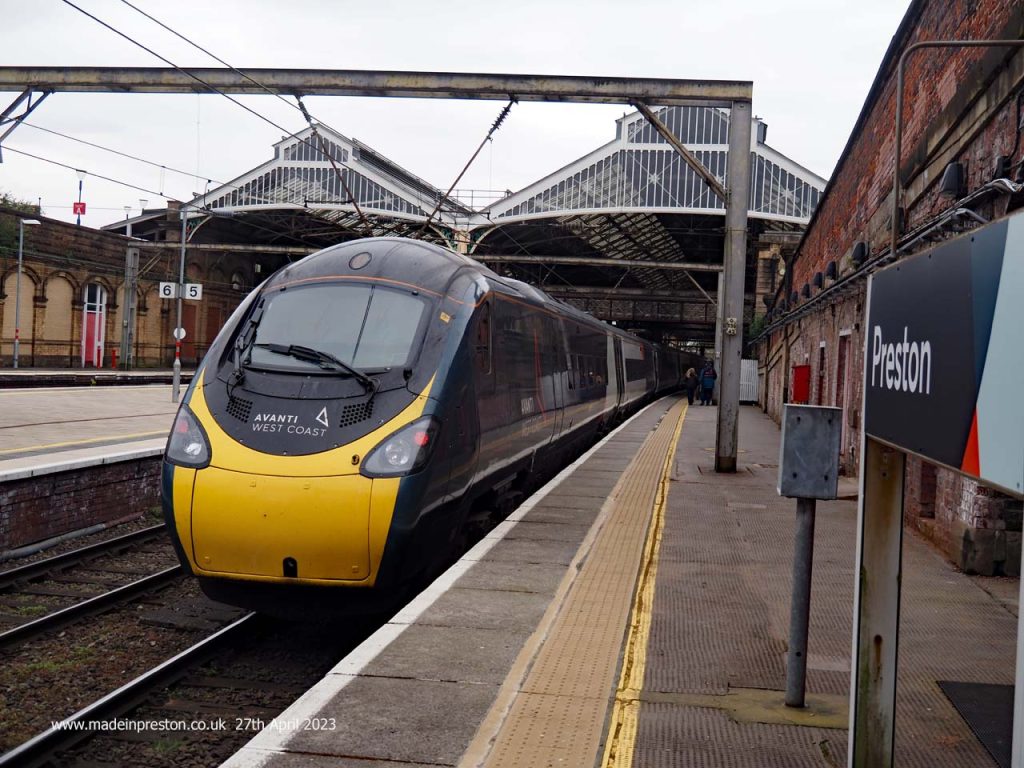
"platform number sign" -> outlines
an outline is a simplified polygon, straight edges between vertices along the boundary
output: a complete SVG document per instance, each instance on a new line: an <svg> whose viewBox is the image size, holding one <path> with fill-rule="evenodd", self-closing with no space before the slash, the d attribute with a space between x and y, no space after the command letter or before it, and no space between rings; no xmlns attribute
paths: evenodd
<svg viewBox="0 0 1024 768"><path fill-rule="evenodd" d="M181 298L188 300L193 300L198 301L202 299L203 289L202 284L184 284ZM174 299L178 297L178 284L173 282L159 282L159 295L161 299Z"/></svg>

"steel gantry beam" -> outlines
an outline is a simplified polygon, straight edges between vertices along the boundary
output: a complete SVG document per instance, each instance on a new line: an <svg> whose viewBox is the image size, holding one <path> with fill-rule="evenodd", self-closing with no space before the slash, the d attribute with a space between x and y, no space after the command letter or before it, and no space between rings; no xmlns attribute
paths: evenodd
<svg viewBox="0 0 1024 768"><path fill-rule="evenodd" d="M233 94L266 94L268 90L281 95L303 96L314 95L507 100L511 95L521 101L578 102L627 104L638 100L663 106L695 104L727 107L734 102L751 102L753 84L747 81L460 73L358 70L257 68L242 70L252 81L230 68L189 68L186 72L173 68L137 67L0 67L0 91L20 91L31 88L64 92L201 93L212 90L198 81L202 80L218 92Z"/></svg>
<svg viewBox="0 0 1024 768"><path fill-rule="evenodd" d="M744 81L390 71L305 69L161 68L92 67L0 67L0 91L24 92L30 90L58 92L272 94L297 97L315 95L463 99L485 99L556 102L635 104L651 119L650 106L710 106L730 109L729 152L724 186L709 174L702 177L726 201L724 271L719 272L718 314L721 321L719 403L715 456L715 471L736 472L739 389L750 168L750 146L752 82ZM610 259L600 265L664 270L719 270L714 265ZM699 166L680 143L670 142L689 162ZM521 261L530 257L475 257L482 260ZM564 256L561 263L594 263L596 258L572 262ZM651 122L665 134L656 117ZM535 257L539 263L553 260Z"/></svg>
<svg viewBox="0 0 1024 768"><path fill-rule="evenodd" d="M607 267L655 269L673 271L696 271L719 272L723 270L723 265L694 262L678 262L624 258L529 255L472 254L468 257L483 263L509 263Z"/></svg>

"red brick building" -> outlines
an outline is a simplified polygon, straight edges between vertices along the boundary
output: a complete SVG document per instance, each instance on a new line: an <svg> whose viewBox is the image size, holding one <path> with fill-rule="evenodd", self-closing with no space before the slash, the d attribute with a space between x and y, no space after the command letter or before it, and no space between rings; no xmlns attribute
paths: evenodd
<svg viewBox="0 0 1024 768"><path fill-rule="evenodd" d="M115 354L123 360L122 339L126 250L132 246L141 250L134 333L134 363L140 367L170 367L174 356L175 302L158 298L159 281L177 282L180 265L180 222L177 203L168 209L150 213L147 236L156 242L146 242L110 232L79 226L0 206L0 367L11 367L16 326L20 332L19 367L39 367L75 368L112 367ZM204 285L202 302L184 302L183 325L187 333L182 353L185 366L195 366L227 317L258 278L247 255L189 245L186 261L186 280ZM38 225L24 226L23 264L20 276L20 323L15 318L18 278L17 262L19 219L39 221Z"/></svg>
<svg viewBox="0 0 1024 768"><path fill-rule="evenodd" d="M893 260L890 247L895 131L897 63L907 47L919 41L1020 39L1024 34L1024 5L1003 0L914 0L892 41L829 184L795 253L778 266L784 277L769 300L763 332L754 341L760 363L762 407L778 421L785 401L843 407L842 465L847 474L857 473L860 443L866 278L872 271ZM1024 102L1024 50L1017 48L919 48L907 58L900 165L902 226L897 258L919 251L1024 206L1024 150L1020 134ZM906 522L932 538L961 568L982 573L1018 573L1021 547L1021 504L952 473L912 457L908 459L905 493Z"/></svg>

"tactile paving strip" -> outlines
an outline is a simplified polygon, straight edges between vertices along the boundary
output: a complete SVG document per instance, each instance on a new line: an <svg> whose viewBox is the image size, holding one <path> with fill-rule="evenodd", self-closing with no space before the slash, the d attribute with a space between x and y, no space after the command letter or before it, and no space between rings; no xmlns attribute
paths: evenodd
<svg viewBox="0 0 1024 768"><path fill-rule="evenodd" d="M732 720L726 713L683 702L686 697L710 697L746 688L784 691L795 502L778 497L774 487L779 435L776 426L755 409L741 408L740 441L744 466L756 462L754 473L731 475L704 473L715 437L714 410L696 408L688 414L677 454L675 479L683 486L670 494L660 558L645 681L633 764L645 768L754 768L845 765L846 731ZM895 764L903 768L996 768L993 761L937 686L936 681L946 679L1012 684L1016 617L951 566L939 554L908 531L904 545ZM808 693L848 697L856 508L854 501L819 502L816 522L807 683Z"/></svg>
<svg viewBox="0 0 1024 768"><path fill-rule="evenodd" d="M677 402L644 444L612 492L607 517L560 610L517 693L482 765L489 766L592 766L600 748L636 582L658 486L683 405Z"/></svg>

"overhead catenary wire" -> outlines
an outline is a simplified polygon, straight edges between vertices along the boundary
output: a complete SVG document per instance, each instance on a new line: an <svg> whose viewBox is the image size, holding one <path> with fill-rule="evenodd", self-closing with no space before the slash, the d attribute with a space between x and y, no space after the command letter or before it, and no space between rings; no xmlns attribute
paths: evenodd
<svg viewBox="0 0 1024 768"><path fill-rule="evenodd" d="M202 180L208 184L212 183L224 188L235 190L242 190L243 186L210 178L204 175L182 170L151 160L64 133L24 121L22 125L57 136L64 139L81 144L128 159L161 169L161 171L170 171L197 180ZM257 202L263 203L274 202L268 198L260 196L250 191L249 195ZM158 192L160 196L172 199L176 198ZM113 208L109 210L117 210Z"/></svg>
<svg viewBox="0 0 1024 768"><path fill-rule="evenodd" d="M220 90L200 77L188 71L139 41L89 12L69 0L62 0L65 4L81 13L129 42L154 56L181 73L195 81L212 93L222 96L259 119L292 137L297 138L296 134L226 93Z"/></svg>
<svg viewBox="0 0 1024 768"><path fill-rule="evenodd" d="M109 147L105 146L26 121L22 121L21 125L25 126L74 142L110 153L117 155L121 157L179 174L190 178L237 189L236 185L218 181L202 175L179 169Z"/></svg>
<svg viewBox="0 0 1024 768"><path fill-rule="evenodd" d="M251 114L286 134L288 138L292 138L325 155L338 173L338 162L323 139L317 134L319 141L315 143L306 138L300 137L297 132L288 129L226 93L127 34L68 0L61 0L67 5L172 67L201 85L210 92L222 96ZM277 97L289 106L298 110L305 115L312 129L311 133L317 133L303 106L294 105L250 76L226 63L221 59L150 15L140 10L130 3L125 3L155 23L215 59L268 93ZM356 209L363 224L372 232L372 226L358 206L357 202L352 197L351 202Z"/></svg>
<svg viewBox="0 0 1024 768"><path fill-rule="evenodd" d="M321 150L328 160L344 190L347 197L353 206L363 226L367 228L372 236L372 226L363 212L351 191L348 184L329 149L326 142L321 135L300 97L296 96L296 101L314 137L318 140Z"/></svg>
<svg viewBox="0 0 1024 768"><path fill-rule="evenodd" d="M86 171L65 163L21 150L6 146L5 150L43 162L72 170L84 172L93 177L119 185L158 196L170 200L174 198L159 192L111 177ZM281 236L281 232L258 224L247 219L234 219L246 226L266 232L275 236ZM191 211L217 217L227 217L227 214L209 208L189 206ZM314 248L320 248L319 244L313 243L300 237L291 234L291 238L304 245Z"/></svg>
<svg viewBox="0 0 1024 768"><path fill-rule="evenodd" d="M4 151L11 152L71 170L84 172L93 177L160 197L167 199L173 199L173 198L160 192L100 174L87 171L65 163L47 158L24 151L13 148L9 146L5 146Z"/></svg>
<svg viewBox="0 0 1024 768"><path fill-rule="evenodd" d="M338 135L342 133L323 120L311 115L303 103L299 95L293 94L295 100L294 104L279 93L260 82L247 73L235 67L206 48L197 43L127 0L120 1L146 18L237 74L246 80L291 108L299 111L311 129L311 133L317 138L320 149L327 158L335 171L363 224L372 229L372 225L368 222L338 169L337 159L333 156L316 126L318 123ZM504 118L506 111L498 120L491 132L493 132ZM450 198L454 186L444 198Z"/></svg>
<svg viewBox="0 0 1024 768"><path fill-rule="evenodd" d="M488 131L484 138L451 185L446 193L438 198L436 205L421 227L420 231L425 233L434 217L440 210L445 200L449 199L453 191L492 136L500 127L517 101L516 97L512 94L508 103L503 108Z"/></svg>

